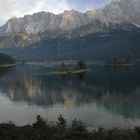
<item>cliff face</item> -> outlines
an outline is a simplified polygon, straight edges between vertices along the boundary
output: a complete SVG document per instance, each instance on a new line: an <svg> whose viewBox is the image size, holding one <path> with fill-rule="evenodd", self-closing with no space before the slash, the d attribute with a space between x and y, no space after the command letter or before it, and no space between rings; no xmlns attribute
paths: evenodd
<svg viewBox="0 0 140 140"><path fill-rule="evenodd" d="M109 25L109 23L118 23L120 24L126 22L140 26L140 1L138 0L113 0L110 4L105 6L104 8L96 10L90 10L85 13L81 13L77 11L74 10L66 11L63 13L56 15L52 13L46 12L42 12L36 13L32 15L27 15L22 18L18 18L14 17L7 21L7 23L2 27L1 28L1 34L4 35L14 33L25 32L29 34L39 34L37 33L53 30L58 30L58 29L70 31L78 28L84 25L86 25L93 22L93 23L97 20L104 24Z"/></svg>
<svg viewBox="0 0 140 140"><path fill-rule="evenodd" d="M0 46L1 48L5 47L9 48L10 47L27 47L40 41L45 38L45 39L65 37L67 39L75 37L82 37L86 36L90 34L105 32L108 32L113 29L114 30L131 30L137 28L139 28L140 24L140 1L138 0L113 0L112 2L101 9L90 10L84 13L79 12L74 10L66 11L60 14L56 15L52 13L46 12L42 12L36 13L32 15L27 15L22 18L18 18L14 17L7 21L6 24L1 27L0 28Z"/></svg>

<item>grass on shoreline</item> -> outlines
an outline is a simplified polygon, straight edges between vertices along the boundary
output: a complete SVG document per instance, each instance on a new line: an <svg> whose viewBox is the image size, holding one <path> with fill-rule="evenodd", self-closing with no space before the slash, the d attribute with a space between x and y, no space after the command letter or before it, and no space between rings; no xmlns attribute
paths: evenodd
<svg viewBox="0 0 140 140"><path fill-rule="evenodd" d="M99 130L88 131L81 121L79 121L76 119L73 120L71 124L72 125L68 125L66 120L60 115L57 122L53 122L45 121L41 116L37 116L36 122L31 125L19 126L17 126L11 122L7 123L4 123L0 124L0 140L140 140L140 127L135 127L135 129L130 129L120 130L118 129L106 130L102 128L97 129Z"/></svg>

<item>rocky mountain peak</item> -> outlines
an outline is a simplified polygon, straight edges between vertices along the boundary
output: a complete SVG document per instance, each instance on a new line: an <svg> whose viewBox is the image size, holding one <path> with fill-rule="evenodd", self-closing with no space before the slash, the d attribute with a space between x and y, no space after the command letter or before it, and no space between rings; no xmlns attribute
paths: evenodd
<svg viewBox="0 0 140 140"><path fill-rule="evenodd" d="M42 12L36 13L32 15L27 15L22 18L12 18L6 22L6 24L0 28L0 34L2 35L15 33L19 33L23 32L29 34L36 34L58 30L69 32L76 30L84 25L84 29L87 25L91 24L95 26L95 27L92 28L96 28L96 20L100 22L100 24L109 26L111 24L109 23L116 24L129 23L135 25L140 26L140 0L114 0L109 4L107 4L104 8L98 9L91 9L84 13L79 12L75 10L67 10L60 14L56 15L52 13L46 12Z"/></svg>

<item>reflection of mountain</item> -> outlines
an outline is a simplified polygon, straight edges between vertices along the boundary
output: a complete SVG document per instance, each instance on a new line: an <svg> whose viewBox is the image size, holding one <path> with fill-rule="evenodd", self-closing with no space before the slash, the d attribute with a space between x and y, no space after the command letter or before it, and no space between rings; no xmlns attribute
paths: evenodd
<svg viewBox="0 0 140 140"><path fill-rule="evenodd" d="M115 93L111 94L109 93L103 96L98 100L98 104L100 104L104 106L108 111L110 111L115 114L119 114L122 115L127 118L138 118L140 117L140 113L139 108L140 104L139 99L140 101L140 90L139 88L137 89L130 94L126 95L123 95L123 93Z"/></svg>
<svg viewBox="0 0 140 140"><path fill-rule="evenodd" d="M112 112L117 114L121 114L126 117L140 117L139 107L140 105L139 101L140 99L140 82L139 80L140 76L138 66L137 68L112 70L101 68L95 68L94 72L87 74L84 80L80 80L74 76L67 77L63 79L60 77L51 75L42 75L38 74L46 70L47 69L35 68L34 72L31 67L17 67L17 69L13 69L5 74L0 75L0 88L2 93L7 95L13 102L27 102L28 104L32 104L44 106L50 105L63 104L67 107L72 107L79 106L83 104L87 104L94 105L97 107L101 106Z"/></svg>
<svg viewBox="0 0 140 140"><path fill-rule="evenodd" d="M2 85L1 89L3 93L7 93L7 94L12 101L25 101L32 104L43 105L50 105L62 103L67 105L72 106L81 104L85 102L90 102L90 97L88 97L88 95L84 94L87 92L81 90L87 85L82 85L82 83L79 85L75 83L72 82L74 81L69 81L60 83L61 80L55 82L55 79L51 79L51 81L44 79L39 78L41 77L34 77L30 75L23 74L22 76L20 75L16 75L15 82L11 83L13 77L7 76L6 79L2 79L2 83L6 83L6 85ZM79 88L83 87L82 88L82 89Z"/></svg>

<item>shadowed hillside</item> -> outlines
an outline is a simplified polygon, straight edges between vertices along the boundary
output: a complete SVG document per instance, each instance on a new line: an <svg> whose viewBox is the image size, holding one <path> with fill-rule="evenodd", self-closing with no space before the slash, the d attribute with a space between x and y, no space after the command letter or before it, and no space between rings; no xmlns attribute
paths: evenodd
<svg viewBox="0 0 140 140"><path fill-rule="evenodd" d="M52 60L75 59L89 60L100 61L105 61L112 58L116 57L117 58L127 58L130 60L135 60L140 59L140 54L139 56L140 49L140 45L139 47L140 41L140 30L135 30L131 31L109 31L111 32L106 34L104 33L99 33L80 38L69 39L63 38L59 38L49 39L45 38L40 42L30 46L26 48L10 48L0 49L0 52L6 53L14 57L18 60L43 60L47 59Z"/></svg>

